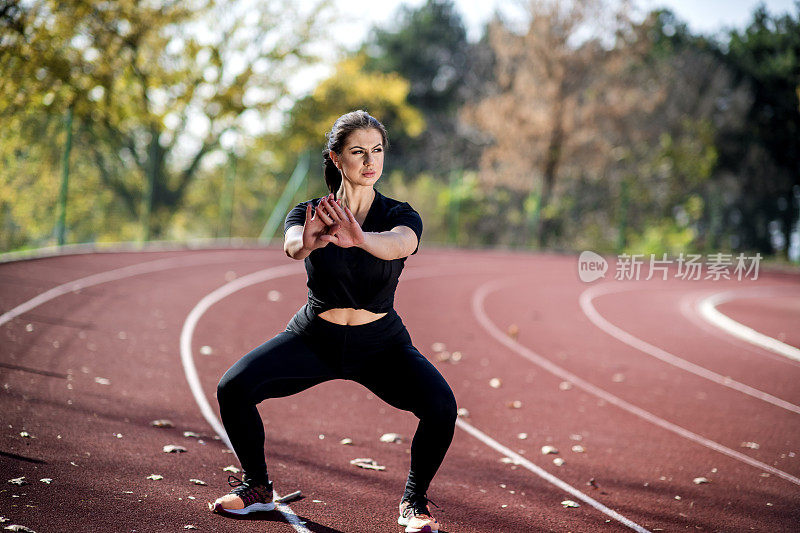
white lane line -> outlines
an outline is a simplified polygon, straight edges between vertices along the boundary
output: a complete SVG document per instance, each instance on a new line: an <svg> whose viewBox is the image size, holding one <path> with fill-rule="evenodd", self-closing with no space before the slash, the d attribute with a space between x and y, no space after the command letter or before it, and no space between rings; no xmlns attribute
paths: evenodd
<svg viewBox="0 0 800 533"><path fill-rule="evenodd" d="M552 484L628 527L640 533L650 533L646 529L597 501L531 462L527 459L504 446L473 426L461 419L457 419L456 425L489 447L510 458L517 464L522 466Z"/></svg>
<svg viewBox="0 0 800 533"><path fill-rule="evenodd" d="M759 469L773 474L800 486L800 479L788 473L743 454L661 418L606 391L588 382L515 341L499 329L489 318L485 312L483 305L487 295L503 286L512 283L506 280L499 280L486 283L478 288L473 295L472 304L473 312L480 325L502 344L531 362L562 379L570 382L575 386L651 423L701 445Z"/></svg>
<svg viewBox="0 0 800 533"><path fill-rule="evenodd" d="M193 334L197 324L205 312L214 304L234 293L244 288L273 279L299 274L304 272L303 264L292 263L255 272L237 279L222 286L203 297L190 312L184 323L180 338L180 352L186 378L194 398L204 418L232 452L233 448L224 427L212 408L203 390L194 362L191 346ZM299 518L287 504L277 504L277 509L298 533L311 533L303 524ZM280 497L277 491L274 495L276 499Z"/></svg>
<svg viewBox="0 0 800 533"><path fill-rule="evenodd" d="M717 310L717 306L735 299L774 296L777 290L782 290L781 295L785 295L786 287L770 288L763 287L759 290L745 291L728 291L712 295L701 300L698 305L698 311L703 318L712 324L732 335L762 348L796 361L800 361L800 349L761 333L734 320Z"/></svg>
<svg viewBox="0 0 800 533"><path fill-rule="evenodd" d="M203 416L232 452L233 449L226 432L210 405L203 391L194 362L191 347L193 334L197 324L205 312L214 304L234 293L249 286L282 277L303 273L303 265L290 264L285 266L275 267L252 273L222 286L205 296L192 310L185 321L180 338L181 359L190 388ZM461 420L457 420L457 425L490 447L514 459L521 465L553 484L624 524L640 532L650 533L637 524L603 505L500 444L481 431ZM407 280L428 278L437 276L452 275L452 270L449 264L444 270L440 265L432 266L416 267L403 275L402 279ZM288 506L279 509L298 532L308 532ZM473 263L469 266L483 266L479 263Z"/></svg>
<svg viewBox="0 0 800 533"><path fill-rule="evenodd" d="M614 284L604 284L589 288L580 295L579 302L583 312L595 326L620 341L638 350L664 362L705 379L782 408L792 412L800 414L800 406L796 405L767 393L712 371L674 355L642 340L614 325L602 316L593 305L593 300L600 296L615 293L636 290L632 287L624 286L619 287Z"/></svg>
<svg viewBox="0 0 800 533"><path fill-rule="evenodd" d="M181 268L203 264L209 264L231 262L228 252L218 253L213 254L216 257L206 257L211 254L198 254L187 257L173 257L144 262L94 274L61 284L48 290L0 315L0 326L21 315L35 308L60 296L74 292L89 287L138 275L176 268Z"/></svg>
<svg viewBox="0 0 800 533"><path fill-rule="evenodd" d="M749 343L744 343L722 330L708 323L700 316L696 308L696 303L701 296L711 294L707 291L701 291L693 293L688 293L682 296L680 303L680 309L681 313L687 320L707 334L714 337L720 341L734 347L739 352L746 352L796 367L800 366L800 362L789 359L756 346Z"/></svg>

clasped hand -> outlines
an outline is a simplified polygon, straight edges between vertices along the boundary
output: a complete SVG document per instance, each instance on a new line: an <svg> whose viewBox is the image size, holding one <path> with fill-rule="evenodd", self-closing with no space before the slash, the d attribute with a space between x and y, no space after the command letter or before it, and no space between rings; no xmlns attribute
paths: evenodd
<svg viewBox="0 0 800 533"><path fill-rule="evenodd" d="M323 247L329 243L345 248L361 245L365 239L361 226L347 206L342 206L340 202L335 200L332 193L322 199L315 209L308 203L306 209L306 215L303 230L303 247L309 250L313 250Z"/></svg>

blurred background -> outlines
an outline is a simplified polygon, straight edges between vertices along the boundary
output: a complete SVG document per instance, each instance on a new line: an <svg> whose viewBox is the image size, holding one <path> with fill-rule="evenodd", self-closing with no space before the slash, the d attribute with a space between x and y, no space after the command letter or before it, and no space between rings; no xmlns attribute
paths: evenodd
<svg viewBox="0 0 800 533"><path fill-rule="evenodd" d="M779 262L800 261L800 2L572 1L533 1L185 0L0 0L0 253L61 244L208 239L281 239L283 217L296 202L326 193L321 168L324 135L339 114L364 108L386 124L391 140L380 191L411 203L424 217L426 244L479 248L494 247L572 252L588 249L603 253L758 252Z"/></svg>

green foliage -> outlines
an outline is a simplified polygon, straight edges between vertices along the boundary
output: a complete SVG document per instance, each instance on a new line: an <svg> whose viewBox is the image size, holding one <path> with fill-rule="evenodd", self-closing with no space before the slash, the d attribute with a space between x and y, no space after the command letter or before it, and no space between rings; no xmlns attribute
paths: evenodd
<svg viewBox="0 0 800 533"><path fill-rule="evenodd" d="M329 131L336 119L343 114L356 109L365 109L382 122L390 132L390 149L393 135L417 136L425 129L425 122L419 111L408 103L409 82L396 73L383 74L364 70L366 56L359 53L344 59L338 63L332 76L322 81L310 95L298 101L292 110L286 131L282 136L285 147L293 154L310 148L323 147L325 140L324 134Z"/></svg>
<svg viewBox="0 0 800 533"><path fill-rule="evenodd" d="M725 132L720 143L722 167L740 175L743 193L736 198L734 208L741 223L737 232L744 247L757 249L763 253L772 253L767 225L772 220L779 221L787 241L799 207L795 201L793 188L800 187L800 3L795 3L795 14L771 16L763 5L755 11L751 23L742 31L736 30L729 33L727 40L719 43L718 55L736 75L736 80L750 88L752 99L742 124Z"/></svg>
<svg viewBox="0 0 800 533"><path fill-rule="evenodd" d="M80 130L73 153L74 171L82 171L73 184L93 173L102 183L98 190L110 191L117 199L116 206L125 208L128 220L141 219L145 226L145 236L166 237L172 216L182 208L186 193L209 155L219 150L227 135L243 130L246 118L263 120L287 94L291 76L314 60L310 46L323 36L320 19L326 13L314 4L307 15L287 0L254 3L195 0L183 2L157 2L81 0L37 0L21 4L0 38L0 119L15 122L24 135L14 139L17 147L40 142L52 151L53 139L33 136L40 116L61 117L67 108L74 108L76 128ZM17 226L26 226L29 221L15 220ZM52 167L42 167L42 172L54 172ZM104 226L115 227L110 219ZM16 179L5 174L2 180Z"/></svg>
<svg viewBox="0 0 800 533"><path fill-rule="evenodd" d="M462 246L534 247L543 242L549 249L641 253L715 252L727 249L772 253L768 224L778 222L785 236L797 222L798 206L793 193L800 190L800 14L773 16L760 7L746 28L711 38L695 34L672 13L661 9L637 24L620 18L612 43L589 38L573 44L563 33L580 22L533 17L527 35L498 18L480 43L468 43L462 21L451 0L429 0L415 8L402 7L391 28L376 29L360 51L340 59L327 79L294 103L289 90L292 78L313 61L312 44L324 41L324 9L302 9L288 0L218 2L213 0L166 1L32 0L0 6L0 250L52 243L65 137L64 116L72 108L75 118L67 224L69 242L141 238L143 222L155 238L234 236L257 237L302 152L312 151L310 180L294 201L325 193L318 157L334 119L353 109L364 108L387 124L391 142L380 190L410 203L424 216L426 243ZM602 6L598 3L577 1L576 6ZM234 208L229 220L226 209L230 198Z"/></svg>
<svg viewBox="0 0 800 533"><path fill-rule="evenodd" d="M397 156L396 165L407 174L429 173L440 179L447 179L451 171L477 167L480 150L459 125L458 114L465 101L489 83L490 70L482 67L488 47L485 43L472 44L467 41L464 23L451 0L429 0L417 7L401 6L390 28L376 28L370 39L361 49L369 56L365 67L372 72L396 73L409 81L408 102L420 111L425 118L426 129L419 135L411 135L401 130L391 131L394 152Z"/></svg>

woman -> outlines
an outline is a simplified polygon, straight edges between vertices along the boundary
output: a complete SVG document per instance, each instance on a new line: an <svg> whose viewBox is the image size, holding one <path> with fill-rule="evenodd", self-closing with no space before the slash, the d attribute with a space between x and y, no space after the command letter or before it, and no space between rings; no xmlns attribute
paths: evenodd
<svg viewBox="0 0 800 533"><path fill-rule="evenodd" d="M223 423L244 471L243 480L230 479L233 490L210 506L213 511L238 515L274 508L264 453L264 429L256 405L265 399L291 395L331 379L347 379L359 382L390 405L414 413L420 421L412 442L410 471L400 503L398 523L406 526L406 532L438 532L438 521L430 515L426 492L452 441L456 416L456 404L453 393L440 373L418 352L393 305L395 289L406 258L416 252L422 231L422 220L409 204L380 195L373 187L382 174L387 137L384 125L364 111L355 111L339 117L332 127L324 154L324 174L330 195L298 204L286 217L284 250L291 259L304 259L308 278L308 302L293 317L284 331L247 354L227 371L219 383L217 394Z"/></svg>

